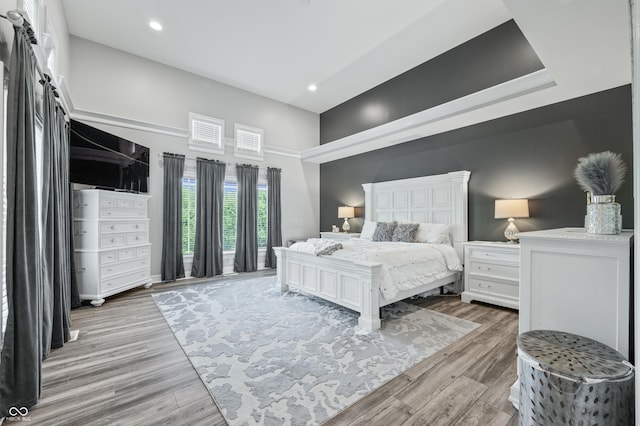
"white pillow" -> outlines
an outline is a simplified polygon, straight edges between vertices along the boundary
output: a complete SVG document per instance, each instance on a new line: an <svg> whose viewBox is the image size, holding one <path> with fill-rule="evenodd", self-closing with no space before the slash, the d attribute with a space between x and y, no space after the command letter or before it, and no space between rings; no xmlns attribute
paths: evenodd
<svg viewBox="0 0 640 426"><path fill-rule="evenodd" d="M365 222L362 228L360 235L360 239L367 240L372 240L372 238L377 226L377 222L373 222L369 221L370 222Z"/></svg>
<svg viewBox="0 0 640 426"><path fill-rule="evenodd" d="M434 224L429 233L427 237L427 242L434 244L447 244L451 245L450 233L452 227L448 224Z"/></svg>
<svg viewBox="0 0 640 426"><path fill-rule="evenodd" d="M417 242L436 244L451 244L450 236L449 235L453 226L445 224L421 223L420 222L416 239Z"/></svg>

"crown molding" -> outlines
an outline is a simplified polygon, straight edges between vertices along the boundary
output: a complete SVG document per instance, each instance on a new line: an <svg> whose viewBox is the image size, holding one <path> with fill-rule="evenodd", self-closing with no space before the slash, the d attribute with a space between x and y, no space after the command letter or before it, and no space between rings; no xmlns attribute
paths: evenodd
<svg viewBox="0 0 640 426"><path fill-rule="evenodd" d="M443 131L433 128L433 124L441 120L452 118L534 92L557 85L548 70L543 69L448 102L364 131L303 151L301 157L303 161L320 164L414 140ZM464 127L461 124L454 128Z"/></svg>
<svg viewBox="0 0 640 426"><path fill-rule="evenodd" d="M123 117L75 108L73 104L69 88L65 78L60 75L58 84L62 94L63 104L72 119L83 121L109 125L171 136L185 138L189 138L189 130L140 120L131 119ZM268 154L300 159L301 155L301 151L276 146L264 145L264 153ZM225 137L225 146L233 147L235 145L232 138Z"/></svg>

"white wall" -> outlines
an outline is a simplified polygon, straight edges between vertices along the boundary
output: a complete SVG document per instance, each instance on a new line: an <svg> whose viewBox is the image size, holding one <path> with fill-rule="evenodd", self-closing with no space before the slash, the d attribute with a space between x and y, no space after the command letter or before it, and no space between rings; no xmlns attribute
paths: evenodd
<svg viewBox="0 0 640 426"><path fill-rule="evenodd" d="M199 156L221 159L228 163L239 162L257 164L262 168L269 166L282 168L283 240L317 235L319 228L319 165L303 164L299 159L284 155L266 153L262 162L235 159L231 153L223 157L188 151L186 137L178 135L187 129L189 111L224 119L227 137L233 137L233 124L237 122L264 129L264 143L276 151L302 150L319 144L319 115L185 72L86 40L70 36L70 74L67 78L76 117L90 125L149 147L151 151L150 180L150 231L152 247L152 276L160 273L162 235L162 189L163 173L158 155L165 151L183 154L192 158ZM177 128L176 135L132 128L130 120ZM120 124L112 117L120 117L129 121L129 126ZM95 120L97 115L92 113L105 114L113 118Z"/></svg>

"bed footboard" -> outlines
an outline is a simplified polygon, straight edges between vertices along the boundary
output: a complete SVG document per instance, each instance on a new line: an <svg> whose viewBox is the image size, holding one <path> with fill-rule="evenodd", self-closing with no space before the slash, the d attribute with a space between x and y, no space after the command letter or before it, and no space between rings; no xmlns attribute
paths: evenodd
<svg viewBox="0 0 640 426"><path fill-rule="evenodd" d="M380 263L358 262L327 256L318 256L281 247L274 247L277 258L277 281L282 293L291 290L308 293L361 313L357 324L365 330L372 331L380 329L380 322L379 309L380 305L379 274L382 266Z"/></svg>

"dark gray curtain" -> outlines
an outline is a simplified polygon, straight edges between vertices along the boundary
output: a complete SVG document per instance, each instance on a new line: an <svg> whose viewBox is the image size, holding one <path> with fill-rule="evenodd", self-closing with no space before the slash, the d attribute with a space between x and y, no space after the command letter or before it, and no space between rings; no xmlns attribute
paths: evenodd
<svg viewBox="0 0 640 426"><path fill-rule="evenodd" d="M8 301L8 318L0 365L0 416L7 416L9 408L14 406L30 408L35 405L39 396L41 383L42 339L42 276L41 249L39 239L38 190L36 176L35 103L36 63L26 28L16 28L10 63L7 111L7 206L6 278Z"/></svg>
<svg viewBox="0 0 640 426"><path fill-rule="evenodd" d="M64 113L55 100L55 89L52 85L49 77L45 76L43 82L43 142L42 151L43 185L42 211L43 217L42 239L43 253L42 259L43 287L42 349L44 359L48 356L50 349L62 347L69 339L69 325L71 267L69 216L69 175L68 171L69 157L68 141Z"/></svg>
<svg viewBox="0 0 640 426"><path fill-rule="evenodd" d="M209 277L223 273L223 211L224 195L225 163L197 158L197 200L196 221L194 254L191 275L195 277Z"/></svg>
<svg viewBox="0 0 640 426"><path fill-rule="evenodd" d="M237 191L237 221L236 246L234 264L234 271L239 272L257 271L258 240L257 233L257 193L258 167L249 165L236 165L238 190Z"/></svg>
<svg viewBox="0 0 640 426"><path fill-rule="evenodd" d="M185 276L182 249L182 181L184 169L184 163L185 159L184 155L164 153L163 158L164 180L163 221L163 238L161 268L161 277L162 281L174 281Z"/></svg>
<svg viewBox="0 0 640 426"><path fill-rule="evenodd" d="M68 124L64 118L65 114L61 107L56 103L55 115L57 136L54 152L54 192L55 196L54 211L54 222L55 226L54 237L55 244L54 271L54 292L51 349L61 348L70 338L69 331L71 324L69 313L71 308L71 289L72 275L75 275L75 270L71 268L73 254L70 243L72 234L70 224L70 211L68 207L70 203L69 160L69 149Z"/></svg>
<svg viewBox="0 0 640 426"><path fill-rule="evenodd" d="M268 196L267 216L268 220L267 239L267 248L265 262L265 267L277 268L277 260L272 247L277 247L282 246L281 207L281 169L275 168L267 168L267 174Z"/></svg>

